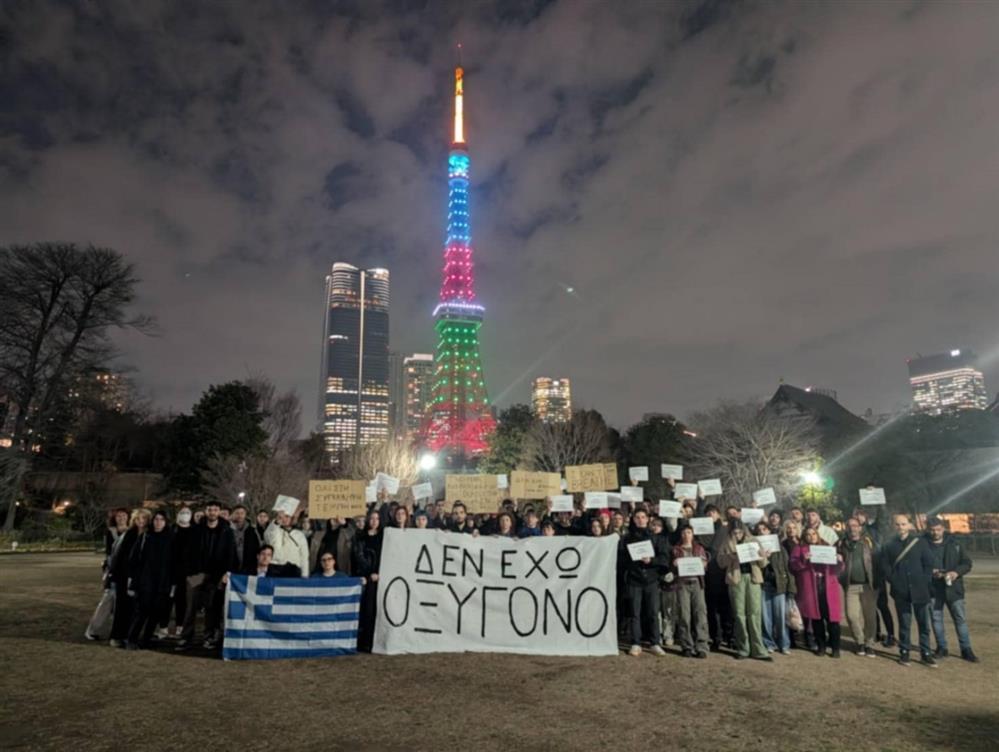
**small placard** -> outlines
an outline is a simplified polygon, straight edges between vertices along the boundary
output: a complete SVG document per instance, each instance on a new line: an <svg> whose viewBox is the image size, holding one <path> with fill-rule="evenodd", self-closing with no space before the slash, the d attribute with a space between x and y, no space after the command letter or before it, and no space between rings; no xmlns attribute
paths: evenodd
<svg viewBox="0 0 999 752"><path fill-rule="evenodd" d="M859 488L860 505L886 505L886 500L884 488L876 487Z"/></svg>
<svg viewBox="0 0 999 752"><path fill-rule="evenodd" d="M678 518L682 516L682 505L680 502L667 500L659 500L659 516L665 518Z"/></svg>
<svg viewBox="0 0 999 752"><path fill-rule="evenodd" d="M653 558L655 555L654 548L651 540L644 540L642 541L626 544L632 561L637 561L646 558Z"/></svg>
<svg viewBox="0 0 999 752"><path fill-rule="evenodd" d="M644 498L643 489L639 486L622 486L620 489L620 497L622 501L635 502L641 502Z"/></svg>
<svg viewBox="0 0 999 752"><path fill-rule="evenodd" d="M399 479L382 472L378 472L374 480L375 486L378 491L384 490L390 495L398 494L400 483Z"/></svg>
<svg viewBox="0 0 999 752"><path fill-rule="evenodd" d="M555 495L550 497L552 502L551 509L552 513L565 512L572 512L574 509L573 497L570 493L566 495Z"/></svg>
<svg viewBox="0 0 999 752"><path fill-rule="evenodd" d="M377 503L377 488L373 482L365 487L365 497L366 503Z"/></svg>
<svg viewBox="0 0 999 752"><path fill-rule="evenodd" d="M620 493L610 492L606 492L606 502L607 508L614 509L620 509L621 507L622 498Z"/></svg>
<svg viewBox="0 0 999 752"><path fill-rule="evenodd" d="M776 504L777 501L775 492L773 488L765 488L755 491L752 495L754 503L759 507L774 504Z"/></svg>
<svg viewBox="0 0 999 752"><path fill-rule="evenodd" d="M277 495L274 505L272 510L276 512L283 512L293 517L300 504L300 500L293 497L282 495Z"/></svg>
<svg viewBox="0 0 999 752"><path fill-rule="evenodd" d="M507 489L509 486L509 480L507 474L497 474L497 489Z"/></svg>
<svg viewBox="0 0 999 752"><path fill-rule="evenodd" d="M761 559L760 546L755 542L739 544L736 547L740 564L753 562Z"/></svg>
<svg viewBox="0 0 999 752"><path fill-rule="evenodd" d="M669 464L663 463L661 466L661 476L666 479L672 478L674 480L678 481L683 479L683 466L676 464Z"/></svg>
<svg viewBox="0 0 999 752"><path fill-rule="evenodd" d="M608 494L605 492L599 492L589 491L584 493L584 509L597 509L608 508L607 500Z"/></svg>
<svg viewBox="0 0 999 752"><path fill-rule="evenodd" d="M411 487L412 493L415 500L426 499L432 499L434 495L432 484L428 482L417 484Z"/></svg>
<svg viewBox="0 0 999 752"><path fill-rule="evenodd" d="M629 467L629 478L632 484L640 482L648 481L649 477L649 470L648 466L636 466L634 467Z"/></svg>
<svg viewBox="0 0 999 752"><path fill-rule="evenodd" d="M742 508L740 511L740 518L745 525L750 526L755 525L763 519L765 510L757 508Z"/></svg>
<svg viewBox="0 0 999 752"><path fill-rule="evenodd" d="M699 577L704 576L705 572L703 558L696 556L691 557L681 557L676 559L677 571L679 577Z"/></svg>
<svg viewBox="0 0 999 752"><path fill-rule="evenodd" d="M676 483L674 489L674 497L677 499L682 500L686 499L693 500L697 498L698 490L698 483Z"/></svg>
<svg viewBox="0 0 999 752"><path fill-rule="evenodd" d="M697 484L703 497L722 495L723 491L720 479L710 479L706 480L700 480Z"/></svg>
<svg viewBox="0 0 999 752"><path fill-rule="evenodd" d="M764 550L772 553L780 550L780 542L777 534L770 534L766 535L761 535L756 537L756 540L760 543Z"/></svg>
<svg viewBox="0 0 999 752"><path fill-rule="evenodd" d="M811 556L810 561L814 564L837 565L837 555L835 546L821 545L810 545L809 549Z"/></svg>
<svg viewBox="0 0 999 752"><path fill-rule="evenodd" d="M693 517L689 521L695 535L714 535L715 531L715 525L714 520L710 517Z"/></svg>

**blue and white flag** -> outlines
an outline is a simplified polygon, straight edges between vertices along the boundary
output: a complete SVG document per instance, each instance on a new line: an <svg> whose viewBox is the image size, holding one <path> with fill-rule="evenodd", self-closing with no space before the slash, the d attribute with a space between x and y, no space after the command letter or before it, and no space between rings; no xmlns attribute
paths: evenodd
<svg viewBox="0 0 999 752"><path fill-rule="evenodd" d="M230 574L227 589L223 659L264 659L332 656L356 653L359 612L362 588L361 579L345 577L277 578Z"/></svg>

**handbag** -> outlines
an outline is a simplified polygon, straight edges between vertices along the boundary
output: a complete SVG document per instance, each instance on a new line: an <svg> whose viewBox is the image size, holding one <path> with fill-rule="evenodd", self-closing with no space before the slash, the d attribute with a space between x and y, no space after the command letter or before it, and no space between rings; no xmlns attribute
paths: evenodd
<svg viewBox="0 0 999 752"><path fill-rule="evenodd" d="M796 632L801 632L804 628L803 619L795 600L789 597L787 609L786 622L789 629Z"/></svg>
<svg viewBox="0 0 999 752"><path fill-rule="evenodd" d="M88 639L103 640L110 638L115 605L115 590L113 586L104 590L102 596L86 629L85 635Z"/></svg>

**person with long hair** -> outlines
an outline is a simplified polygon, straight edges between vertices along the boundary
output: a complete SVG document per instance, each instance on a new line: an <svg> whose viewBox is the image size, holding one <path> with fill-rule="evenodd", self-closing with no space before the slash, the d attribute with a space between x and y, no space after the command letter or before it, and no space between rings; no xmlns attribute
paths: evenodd
<svg viewBox="0 0 999 752"><path fill-rule="evenodd" d="M126 648L131 650L148 647L158 620L162 613L168 609L170 596L173 587L172 554L172 535L166 513L158 509L152 516L152 523L140 536L131 550L129 564L129 592L133 594L133 613Z"/></svg>
<svg viewBox="0 0 999 752"><path fill-rule="evenodd" d="M380 514L376 509L368 513L364 529L356 538L353 550L354 559L353 576L364 577L367 583L363 590L359 612L358 641L358 650L362 652L371 652L377 611L377 597L380 563L383 539Z"/></svg>
<svg viewBox="0 0 999 752"><path fill-rule="evenodd" d="M733 519L728 524L727 533L720 545L717 554L718 563L724 572L729 594L734 624L734 640L737 659L753 658L764 661L773 661L762 640L762 603L761 586L764 581L762 568L766 566L768 554L756 540L749 534L741 520ZM740 561L739 546L744 544L756 544L758 559L746 562Z"/></svg>
<svg viewBox="0 0 999 752"><path fill-rule="evenodd" d="M110 565L112 553L119 539L124 535L128 528L129 512L124 508L115 508L108 513L105 535L105 556L102 562L102 596L84 633L85 638L92 641L107 639L110 633L113 619L115 592L110 575Z"/></svg>
<svg viewBox="0 0 999 752"><path fill-rule="evenodd" d="M132 597L129 592L129 566L132 550L136 543L149 525L151 514L147 509L138 508L131 512L128 530L118 540L112 553L109 571L115 590L115 606L109 645L113 647L124 647L127 639L133 613Z"/></svg>
<svg viewBox="0 0 999 752"><path fill-rule="evenodd" d="M501 537L513 538L517 538L515 527L514 518L509 512L503 511L497 517L497 526L494 535Z"/></svg>
<svg viewBox="0 0 999 752"><path fill-rule="evenodd" d="M788 600L793 598L796 591L796 582L788 568L788 555L782 546L778 546L777 550L770 553L763 571L764 581L762 585L763 641L770 653L777 651L785 655L790 653L790 637L787 623L787 614ZM755 532L757 536L770 535L772 529L767 522L759 521Z"/></svg>
<svg viewBox="0 0 999 752"><path fill-rule="evenodd" d="M392 517L392 527L400 529L405 529L412 526L410 516L411 518L409 507L400 504L393 512Z"/></svg>
<svg viewBox="0 0 999 752"><path fill-rule="evenodd" d="M790 559L790 569L795 575L797 587L797 604L803 618L809 620L815 640L814 653L818 656L825 655L828 647L833 658L840 658L840 623L842 619L842 599L838 576L843 565L843 557L837 553L837 565L813 563L811 548L823 544L818 527L809 527L804 532L801 544L796 547Z"/></svg>
<svg viewBox="0 0 999 752"><path fill-rule="evenodd" d="M676 616L677 639L685 657L695 657L703 659L708 657L709 636L706 603L704 591L704 576L679 576L677 560L681 558L700 558L704 567L708 565L709 553L696 539L692 527L683 523L679 530L679 541L672 549L673 572L674 578L671 584L676 596L677 618Z"/></svg>

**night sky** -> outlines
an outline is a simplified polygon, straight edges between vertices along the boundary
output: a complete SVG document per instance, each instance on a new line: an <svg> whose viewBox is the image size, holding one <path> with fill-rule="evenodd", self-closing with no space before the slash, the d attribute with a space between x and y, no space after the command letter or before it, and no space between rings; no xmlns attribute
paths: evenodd
<svg viewBox="0 0 999 752"><path fill-rule="evenodd" d="M142 279L140 309L159 318L161 336L120 338L124 359L156 408L186 411L209 384L260 373L299 391L310 424L317 400L324 274L334 260L389 268L392 274L392 348L431 352L446 210L446 160L455 41L463 42L466 73L466 131L472 159L472 228L478 292L487 314L481 337L489 395L500 405L528 401L531 376L570 376L577 406L595 407L622 428L649 410L687 415L719 398L769 397L780 381L833 388L853 412L889 410L909 402L906 357L967 346L981 353L990 395L999 389L999 209L999 5L994 3L560 2L508 3L385 2L13 2L0 5L0 243L63 240L112 246L129 256Z"/></svg>

